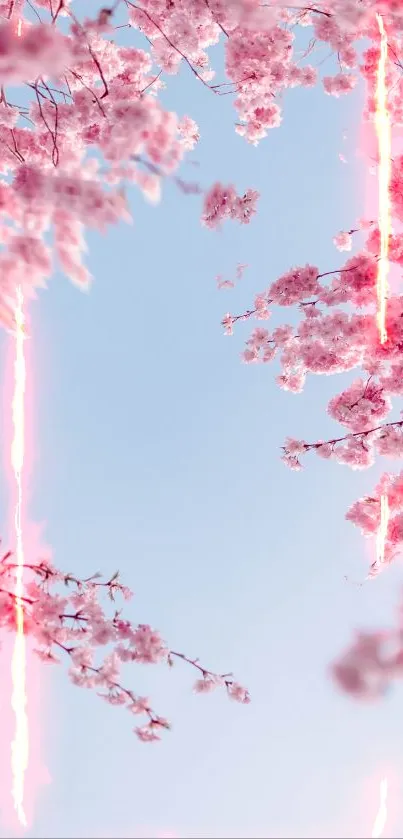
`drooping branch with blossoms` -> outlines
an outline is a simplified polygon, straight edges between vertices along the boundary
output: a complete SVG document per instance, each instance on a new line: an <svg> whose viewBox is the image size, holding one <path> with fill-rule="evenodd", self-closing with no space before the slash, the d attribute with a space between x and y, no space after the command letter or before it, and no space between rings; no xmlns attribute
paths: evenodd
<svg viewBox="0 0 403 839"><path fill-rule="evenodd" d="M181 660L196 669L198 676L193 689L198 693L207 693L219 687L225 689L229 698L245 704L250 701L248 691L235 681L231 673L219 675L205 668L198 660L169 649L158 632L146 624L133 625L123 614L118 601L128 602L133 593L121 583L119 572L106 581L97 573L87 579L81 579L70 573L61 573L46 558L37 563L24 566L30 579L26 581L23 602L25 634L33 641L35 654L44 662L50 664L61 664L65 658L69 666L68 675L73 685L93 690L110 705L123 707L142 720L142 724L135 727L134 731L141 741L150 742L160 739L161 732L170 728L168 720L153 711L150 700L135 693L121 682L121 669L126 665L167 664L172 667L175 660ZM16 628L15 592L15 577L16 565L12 554L8 551L0 561L0 629L14 632Z"/></svg>

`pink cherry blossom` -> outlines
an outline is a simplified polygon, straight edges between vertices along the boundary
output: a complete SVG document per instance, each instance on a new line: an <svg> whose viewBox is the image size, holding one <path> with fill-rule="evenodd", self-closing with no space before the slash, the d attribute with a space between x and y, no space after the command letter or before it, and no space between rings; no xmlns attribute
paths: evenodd
<svg viewBox="0 0 403 839"><path fill-rule="evenodd" d="M249 694L247 690L242 686L236 682L232 682L232 683L228 685L228 693L230 698L242 704L249 704L250 700Z"/></svg>
<svg viewBox="0 0 403 839"><path fill-rule="evenodd" d="M347 232L342 231L334 237L333 241L335 245L339 251L350 251L352 247L352 243L351 234Z"/></svg>
<svg viewBox="0 0 403 839"><path fill-rule="evenodd" d="M331 669L331 675L339 687L353 698L363 700L376 700L382 698L390 686L396 681L403 678L402 611L400 607L397 618L396 625L393 629L363 633L358 634L350 646L339 659L334 662Z"/></svg>
<svg viewBox="0 0 403 839"><path fill-rule="evenodd" d="M244 224L249 223L251 218L256 212L256 205L259 195L256 191L248 190L241 198L237 195L234 186L225 187L217 183L209 191L205 197L202 218L203 224L211 229L220 227L221 222L227 219L234 219Z"/></svg>
<svg viewBox="0 0 403 839"><path fill-rule="evenodd" d="M323 85L326 93L333 96L338 97L343 94L350 92L355 86L357 82L357 78L354 74L340 73L333 77L325 77L323 80Z"/></svg>
<svg viewBox="0 0 403 839"><path fill-rule="evenodd" d="M194 691L197 693L209 693L214 690L217 686L215 680L208 678L197 679L194 685Z"/></svg>
<svg viewBox="0 0 403 839"><path fill-rule="evenodd" d="M388 415L391 408L391 399L386 396L382 387L370 378L366 382L359 378L343 392L334 397L329 403L328 410L330 415L339 422L348 427L353 431L365 431L375 426Z"/></svg>
<svg viewBox="0 0 403 839"><path fill-rule="evenodd" d="M273 283L268 290L268 295L271 301L280 305L289 306L306 298L313 296L319 292L320 287L318 281L319 272L317 268L312 266L306 266L303 268L296 268L285 274Z"/></svg>
<svg viewBox="0 0 403 839"><path fill-rule="evenodd" d="M249 266L242 264L238 264L236 268L236 272L234 280L224 279L222 275L217 275L216 280L218 290L219 289L227 288L226 289L234 288L238 280L242 279L245 269Z"/></svg>
<svg viewBox="0 0 403 839"><path fill-rule="evenodd" d="M160 739L162 731L170 729L169 721L155 713L148 698L139 696L121 683L121 663L140 664L173 664L173 660L181 660L202 674L195 687L198 692L207 692L213 688L225 687L229 697L243 703L249 702L249 694L229 674L221 676L202 667L198 661L168 648L157 631L148 625L142 624L135 626L128 620L123 619L115 604L117 598L128 599L128 590L120 581L118 572L106 581L98 574L86 579L59 572L47 559L26 567L30 577L23 602L25 631L36 644L36 653L45 664L61 664L66 660L70 679L76 686L95 691L109 705L125 708L133 714L145 718L145 723L134 730L137 736L142 742L152 742ZM16 565L10 552L0 560L0 625L4 630L16 631L15 590Z"/></svg>

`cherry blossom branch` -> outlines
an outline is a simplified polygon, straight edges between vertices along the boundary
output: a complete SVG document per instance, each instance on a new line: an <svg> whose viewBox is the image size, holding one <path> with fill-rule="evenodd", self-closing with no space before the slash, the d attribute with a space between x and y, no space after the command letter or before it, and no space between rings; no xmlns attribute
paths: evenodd
<svg viewBox="0 0 403 839"><path fill-rule="evenodd" d="M212 11L209 2L209 0L204 0L206 6L211 14L214 21L220 29L225 36L225 37L229 38L229 34L228 33L221 23L217 20L217 18L213 12Z"/></svg>
<svg viewBox="0 0 403 839"><path fill-rule="evenodd" d="M69 7L68 13L77 28L86 40L87 48L92 60L98 71L104 90L100 97L101 100L109 95L109 88L100 62L93 50L87 38L85 28L76 17ZM59 13L64 6L63 0L60 0L60 4L55 17L55 21Z"/></svg>
<svg viewBox="0 0 403 839"><path fill-rule="evenodd" d="M195 683L195 691L201 693L210 692L220 685L225 685L229 696L244 704L250 703L250 696L248 691L232 679L233 674L229 673L218 675L201 666L198 659L193 660L181 653L177 652L171 650L168 654L168 662L172 667L173 663L172 658L175 657L184 661L188 664L196 668L201 674L202 678Z"/></svg>
<svg viewBox="0 0 403 839"><path fill-rule="evenodd" d="M51 128L44 114L40 98L40 92L36 84L34 88L40 114L44 124L52 140L53 147L52 148L52 162L55 168L57 167L59 160L59 151L57 143L58 121L58 106L53 94L44 81L42 79L42 84L49 94L49 100L54 107L54 129Z"/></svg>
<svg viewBox="0 0 403 839"><path fill-rule="evenodd" d="M203 191L199 184L185 181L181 178L175 175L171 176L166 173L164 173L160 167L143 158L139 155L132 155L131 159L135 162L141 164L153 174L162 179L170 177L179 189L186 194L202 194Z"/></svg>
<svg viewBox="0 0 403 839"><path fill-rule="evenodd" d="M69 657L71 664L68 676L75 685L96 690L99 696L110 704L124 707L135 715L146 715L147 721L133 730L141 741L150 742L160 739L161 730L170 728L169 721L153 712L149 699L139 696L123 685L119 675L122 665L137 663L149 664L166 663L172 668L174 659L181 660L197 670L200 676L193 686L197 693L207 693L220 686L225 688L229 697L243 704L250 702L248 691L236 682L230 673L219 675L201 665L198 660L168 648L157 631L144 624L135 626L129 621L122 618L121 611L116 611L108 619L100 598L104 593L112 603L120 594L126 601L132 597L131 591L121 583L118 571L105 581L98 573L82 579L71 573L61 573L46 560L24 566L26 571L32 574L33 579L26 584L27 596L17 597L14 592L16 565L9 550L0 560L0 579L3 585L0 591L0 627L14 632L16 627L15 602L23 606L25 632L38 645L34 652L46 663L60 663L55 651L59 650ZM108 649L101 664L94 662L94 655L102 646ZM51 589L57 585L63 585L67 593Z"/></svg>
<svg viewBox="0 0 403 839"><path fill-rule="evenodd" d="M321 10L315 7L305 6L304 7L278 3L274 3L266 4L268 3L259 4L261 8L279 8L300 11L304 13L309 12L316 13L324 16L330 18L333 16L330 12Z"/></svg>
<svg viewBox="0 0 403 839"><path fill-rule="evenodd" d="M178 53L185 62L195 76L204 86L213 90L213 92L217 92L214 87L209 85L198 72L186 55L172 42L168 35L164 32L160 26L148 12L148 11L129 0L125 0L127 6L132 8L143 14L148 20L159 32L173 50Z"/></svg>
<svg viewBox="0 0 403 839"><path fill-rule="evenodd" d="M214 85L210 84L203 78L189 59L182 51L179 47L177 47L161 27L149 13L148 11L132 2L132 0L124 0L127 6L132 8L142 13L148 20L159 32L172 49L182 58L195 76L203 85L217 95L226 95L237 92L238 86L249 80L254 79L253 75L247 76L238 81L223 83ZM222 91L221 87L235 86L234 91ZM227 38L228 35L220 24L213 18L220 27ZM207 0L204 0L208 8Z"/></svg>
<svg viewBox="0 0 403 839"><path fill-rule="evenodd" d="M227 314L221 322L227 334L232 334L232 326L239 321L243 321L247 320L255 315L260 319L267 319L268 315L268 307L275 302L279 305L290 305L286 302L282 303L281 299L276 299L270 296L270 288L266 294L261 294L256 298L257 304L254 308L248 309L242 313L235 315ZM356 270L360 268L360 262L350 266L320 273L312 274L312 280L317 281L325 277L348 273ZM314 306L321 301L317 299L312 301L298 301L298 306ZM291 271L290 275L301 273L307 269L295 269L295 272ZM279 283L289 275L285 276L276 282L276 286ZM379 261L379 257L377 254L374 258L375 263ZM350 230L349 234L357 231ZM334 289L335 293L339 289Z"/></svg>
<svg viewBox="0 0 403 839"><path fill-rule="evenodd" d="M342 443L347 443L352 440L357 440L361 441L388 429L403 429L403 420L385 423L368 429L350 433L336 438L329 439L325 441L318 441L311 443L288 438L285 443L281 448L284 453L282 459L290 468L297 469L302 468L298 458L310 451L315 450L323 457L327 459L330 458L336 446Z"/></svg>

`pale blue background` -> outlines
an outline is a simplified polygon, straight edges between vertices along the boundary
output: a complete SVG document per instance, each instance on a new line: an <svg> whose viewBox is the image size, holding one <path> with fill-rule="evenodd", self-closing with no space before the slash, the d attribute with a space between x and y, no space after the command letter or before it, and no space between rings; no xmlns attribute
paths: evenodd
<svg viewBox="0 0 403 839"><path fill-rule="evenodd" d="M223 337L220 321L226 310L241 312L284 269L310 261L327 270L341 264L331 236L351 226L364 211L364 167L354 155L359 136L361 93L337 102L319 90L290 92L285 99L285 123L255 150L234 134L231 97L214 96L187 71L171 81L163 100L180 113L189 113L200 125L202 141L181 174L208 187L215 179L260 189L259 214L248 228L229 224L221 234L200 227L201 198L184 196L167 183L161 205L155 209L133 194L134 225L89 237L88 265L97 279L88 298L57 276L32 310L35 363L36 462L31 517L48 523L46 535L58 566L84 573L120 569L137 594L127 610L134 620L154 623L173 647L198 656L213 670L232 670L250 690L254 702L246 708L227 701L224 695L201 697L192 695L193 672L186 667L134 669L130 684L141 693L150 691L159 710L171 718L175 728L158 746L143 746L131 733L132 717L67 684L64 674L54 671L48 699L52 712L42 751L53 780L39 798L31 837L150 837L169 830L181 837L367 837L378 805L378 784L385 766L392 769L394 816L387 836L402 836L403 819L399 783L403 737L399 691L378 707L356 706L337 694L325 674L329 662L347 641L354 626L390 620L397 598L399 571L394 569L363 590L345 584L343 576L364 577L370 556L357 531L342 518L352 500L374 485L376 472L358 474L311 457L303 474L292 474L279 461L279 447L287 434L312 440L335 429L325 413L326 401L341 383L331 379L310 380L302 397L282 393L273 382L275 367L243 366L238 357L251 326L241 325L232 339ZM251 265L235 291L216 291L215 274L231 275L240 261ZM346 154L348 165L339 162L338 152Z"/></svg>

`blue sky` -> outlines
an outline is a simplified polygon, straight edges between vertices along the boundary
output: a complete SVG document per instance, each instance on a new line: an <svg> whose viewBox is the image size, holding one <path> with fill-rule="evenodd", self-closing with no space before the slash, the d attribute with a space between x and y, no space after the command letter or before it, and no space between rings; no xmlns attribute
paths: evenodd
<svg viewBox="0 0 403 839"><path fill-rule="evenodd" d="M242 324L233 338L224 338L219 320L227 310L239 312L283 270L310 261L327 271L341 263L331 237L341 229L348 229L365 208L365 169L355 154L360 131L361 93L340 101L325 96L321 90L292 92L285 98L285 122L255 149L235 134L231 97L215 97L185 70L168 85L164 101L177 112L193 116L200 125L201 142L191 157L199 166L184 165L182 176L208 186L217 179L260 190L259 214L249 227L228 226L219 234L200 227L200 197L184 196L168 183L159 207L148 206L136 192L132 197L134 225L89 238L88 263L96 281L86 297L57 275L32 308L34 372L35 468L32 483L31 519L44 522L57 566L85 574L119 568L137 596L127 608L133 620L155 624L173 648L198 657L216 671L233 670L253 695L249 708L228 702L224 695L193 696L194 675L185 667L133 670L132 688L152 695L159 710L173 721L173 731L157 746L142 745L131 733L131 717L68 684L63 672L48 671L41 750L53 782L40 794L30 837L153 837L168 830L180 837L356 837L368 835L378 804L378 784L386 766L391 775L393 800L401 795L399 772L403 742L398 691L381 706L355 706L335 692L326 675L327 664L345 645L353 628L391 619L400 574L395 568L361 591L344 583L345 573L358 580L366 573L369 555L356 530L342 518L351 501L375 483L376 469L361 475L311 457L301 475L288 471L279 461L279 447L287 434L312 440L333 432L324 406L341 383L335 379L310 380L302 397L281 392L274 383L275 367L242 366L239 355L250 326ZM239 261L250 265L235 291L216 291L215 274L232 275ZM403 813L396 808L387 836L400 836ZM6 486L0 494L5 508ZM349 162L338 161L340 150Z"/></svg>

